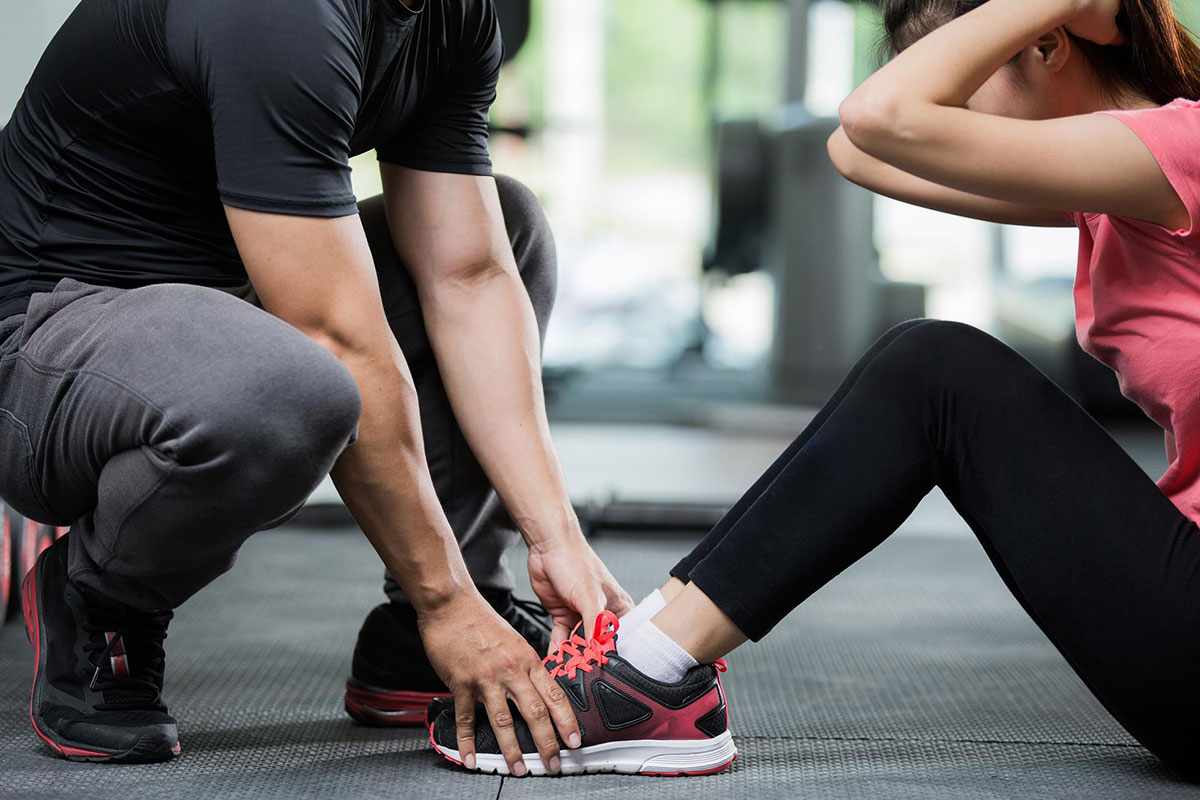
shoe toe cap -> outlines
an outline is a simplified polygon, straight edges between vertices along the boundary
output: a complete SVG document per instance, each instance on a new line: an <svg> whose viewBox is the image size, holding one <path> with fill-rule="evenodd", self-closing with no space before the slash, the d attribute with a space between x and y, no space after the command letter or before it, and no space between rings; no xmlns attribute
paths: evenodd
<svg viewBox="0 0 1200 800"><path fill-rule="evenodd" d="M454 703L452 698L439 697L431 700L426 709L425 722L427 727L433 727L437 719L443 711L448 711L453 715Z"/></svg>
<svg viewBox="0 0 1200 800"><path fill-rule="evenodd" d="M133 760L151 760L170 757L178 753L178 731L176 722L166 714L110 713L84 716L74 719L61 721L54 727L63 738L86 747L93 747L127 757Z"/></svg>
<svg viewBox="0 0 1200 800"><path fill-rule="evenodd" d="M448 707L441 710L434 719L431 728L431 736L433 741L438 747L458 750L456 722L452 708ZM431 702L430 714L434 708Z"/></svg>

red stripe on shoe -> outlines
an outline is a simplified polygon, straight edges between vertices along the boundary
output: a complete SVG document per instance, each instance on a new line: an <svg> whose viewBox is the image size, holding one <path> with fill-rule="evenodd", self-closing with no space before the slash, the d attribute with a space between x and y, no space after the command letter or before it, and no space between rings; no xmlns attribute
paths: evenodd
<svg viewBox="0 0 1200 800"><path fill-rule="evenodd" d="M110 652L110 663L112 671L115 677L124 678L128 678L130 674L127 656L124 651L124 644L123 639L118 639ZM112 631L106 631L105 634L106 643L111 645L116 634Z"/></svg>

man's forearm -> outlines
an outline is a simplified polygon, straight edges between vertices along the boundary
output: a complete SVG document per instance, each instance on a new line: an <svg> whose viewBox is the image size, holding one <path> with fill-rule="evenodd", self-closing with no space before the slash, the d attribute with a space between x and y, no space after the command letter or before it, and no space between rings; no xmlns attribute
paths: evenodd
<svg viewBox="0 0 1200 800"><path fill-rule="evenodd" d="M514 269L497 264L465 280L433 280L422 287L421 300L426 323L449 399L467 441L529 545L535 546L578 528L547 421L541 378L541 353L536 319L527 293Z"/></svg>
<svg viewBox="0 0 1200 800"><path fill-rule="evenodd" d="M416 393L399 349L393 345L389 353L363 354L339 354L358 382L363 402L358 441L345 451L330 474L348 507L380 555L386 567L408 593L418 611L430 610L463 591L471 591L472 582L432 485L424 455Z"/></svg>

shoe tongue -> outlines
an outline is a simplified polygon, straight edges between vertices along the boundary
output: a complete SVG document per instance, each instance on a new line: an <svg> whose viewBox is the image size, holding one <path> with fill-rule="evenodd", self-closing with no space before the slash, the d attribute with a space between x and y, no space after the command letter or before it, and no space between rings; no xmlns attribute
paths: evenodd
<svg viewBox="0 0 1200 800"><path fill-rule="evenodd" d="M142 613L122 611L106 604L88 602L87 614L96 646L92 654L93 666L99 668L93 675L97 686L101 691L106 705L119 705L124 708L163 709L161 694L162 675L165 658L162 646L168 623L173 616L171 612Z"/></svg>
<svg viewBox="0 0 1200 800"><path fill-rule="evenodd" d="M103 649L95 651L93 658L99 659L98 673L93 673L106 705L119 705L123 708L140 708L162 710L161 687L164 659L160 642L140 640L128 631L117 637L117 631L106 631L98 633L105 645L113 643L106 657Z"/></svg>
<svg viewBox="0 0 1200 800"><path fill-rule="evenodd" d="M536 616L544 616L549 621L549 614L537 604L527 601L518 601L510 591L501 593L489 593L484 596L497 612L539 653L544 653L550 644L549 637L552 626L550 622L539 620L535 615L535 610L541 609Z"/></svg>

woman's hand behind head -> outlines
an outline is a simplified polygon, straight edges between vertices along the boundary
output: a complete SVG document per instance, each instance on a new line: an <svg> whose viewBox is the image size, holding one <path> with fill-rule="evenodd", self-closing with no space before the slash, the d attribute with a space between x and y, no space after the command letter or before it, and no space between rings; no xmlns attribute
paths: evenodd
<svg viewBox="0 0 1200 800"><path fill-rule="evenodd" d="M1123 0L1077 0L1080 12L1065 27L1074 36L1102 45L1123 45L1127 43L1127 37L1118 24L1118 16L1123 10Z"/></svg>

